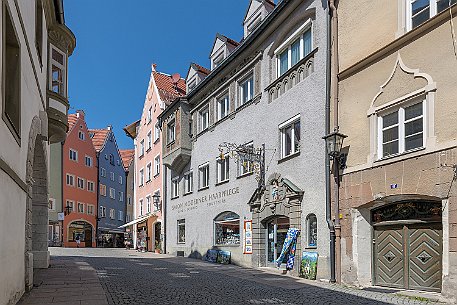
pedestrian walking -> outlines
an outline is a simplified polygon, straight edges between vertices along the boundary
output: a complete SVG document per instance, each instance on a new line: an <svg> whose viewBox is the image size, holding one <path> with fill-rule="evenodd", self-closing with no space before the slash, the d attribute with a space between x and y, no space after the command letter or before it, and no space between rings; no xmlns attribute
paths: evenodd
<svg viewBox="0 0 457 305"><path fill-rule="evenodd" d="M80 246L80 236L78 235L76 236L76 240L77 248L81 247Z"/></svg>

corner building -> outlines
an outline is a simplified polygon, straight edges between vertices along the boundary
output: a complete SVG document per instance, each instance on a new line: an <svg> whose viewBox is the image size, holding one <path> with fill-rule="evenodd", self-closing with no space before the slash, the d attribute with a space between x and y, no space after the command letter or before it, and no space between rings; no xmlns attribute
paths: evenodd
<svg viewBox="0 0 457 305"><path fill-rule="evenodd" d="M319 256L318 278L329 278L329 233L325 219L325 147L322 137L325 131L326 12L320 1L282 1L278 3L253 0L247 9L244 22L244 37L240 43L217 33L210 55L211 71L192 63L186 78L188 96L174 101L160 116L163 135L163 163L166 167L164 177L166 199L164 206L166 217L166 251L171 254L202 259L210 249L231 251L231 263L249 267L273 267L275 259L279 257L288 228L300 229L293 274L298 275L302 251L318 252ZM225 142L257 148L265 144L266 175L266 191L259 191L254 165L237 163L231 154L220 157L219 145ZM252 245L245 245L245 228L252 221ZM271 196L278 189L282 196Z"/></svg>
<svg viewBox="0 0 457 305"><path fill-rule="evenodd" d="M457 66L451 34L450 21L456 22L457 6L447 1L414 1L398 0L389 5L382 1L342 1L338 7L339 21L339 119L340 131L348 136L344 141L347 158L340 189L340 207L342 232L341 249L342 282L364 286L384 286L403 289L425 290L439 292L455 302L457 285L457 224L456 177L457 89L455 85Z"/></svg>

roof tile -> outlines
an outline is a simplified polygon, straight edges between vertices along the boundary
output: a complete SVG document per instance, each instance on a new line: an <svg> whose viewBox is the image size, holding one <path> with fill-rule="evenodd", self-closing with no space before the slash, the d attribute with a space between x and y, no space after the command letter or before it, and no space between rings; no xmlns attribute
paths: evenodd
<svg viewBox="0 0 457 305"><path fill-rule="evenodd" d="M89 129L89 133L91 137L93 144L97 152L101 152L100 151L103 147L107 136L109 132L109 129Z"/></svg>
<svg viewBox="0 0 457 305"><path fill-rule="evenodd" d="M185 79L180 78L176 86L172 83L172 78L170 75L155 71L152 71L153 75L161 100L165 102L167 105L177 98L185 95L186 90Z"/></svg>
<svg viewBox="0 0 457 305"><path fill-rule="evenodd" d="M130 165L133 160L134 156L134 149L123 149L125 150L120 150L120 152L123 164L125 170L129 170L128 169Z"/></svg>

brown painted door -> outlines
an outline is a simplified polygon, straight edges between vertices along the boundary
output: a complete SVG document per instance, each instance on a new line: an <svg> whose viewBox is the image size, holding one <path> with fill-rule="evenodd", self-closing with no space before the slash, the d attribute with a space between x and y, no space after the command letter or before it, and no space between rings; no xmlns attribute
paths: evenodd
<svg viewBox="0 0 457 305"><path fill-rule="evenodd" d="M422 290L437 291L441 291L442 257L442 231L441 224L414 224L416 225L391 226L379 227L375 228L375 284L381 286Z"/></svg>

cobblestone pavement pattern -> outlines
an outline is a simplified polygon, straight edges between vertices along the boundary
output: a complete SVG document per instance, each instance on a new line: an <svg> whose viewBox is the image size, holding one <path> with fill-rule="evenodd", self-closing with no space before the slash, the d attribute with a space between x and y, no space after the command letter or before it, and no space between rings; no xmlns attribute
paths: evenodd
<svg viewBox="0 0 457 305"><path fill-rule="evenodd" d="M24 297L21 305L44 304L76 304L80 305L129 304L141 305L146 304L174 305L179 304L216 304L220 305L253 304L277 304L281 305L320 304L362 304L373 305L396 304L439 304L401 296L391 293L383 293L356 289L273 274L264 270L246 269L231 265L226 266L207 263L199 260L180 258L150 253L140 253L133 250L113 249L66 249L56 248L51 250L52 258L52 267L40 274L48 278L28 296ZM52 300L48 297L54 292L54 296ZM66 274L58 273L65 270Z"/></svg>

